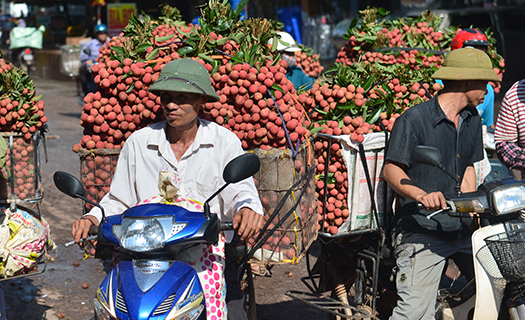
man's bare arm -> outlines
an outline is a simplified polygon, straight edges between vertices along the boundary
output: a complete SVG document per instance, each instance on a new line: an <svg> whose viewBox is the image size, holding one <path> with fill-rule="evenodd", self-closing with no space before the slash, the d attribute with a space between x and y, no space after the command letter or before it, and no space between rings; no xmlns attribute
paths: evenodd
<svg viewBox="0 0 525 320"><path fill-rule="evenodd" d="M387 161L384 168L384 178L394 190L400 195L411 200L422 203L427 210L433 210L446 209L447 205L444 197L441 192L434 192L428 193L414 184L406 174L404 170L406 165L400 163Z"/></svg>

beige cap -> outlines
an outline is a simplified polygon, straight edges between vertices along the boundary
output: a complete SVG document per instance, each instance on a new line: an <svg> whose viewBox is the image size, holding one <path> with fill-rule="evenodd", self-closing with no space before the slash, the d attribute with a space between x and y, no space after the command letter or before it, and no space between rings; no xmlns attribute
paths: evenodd
<svg viewBox="0 0 525 320"><path fill-rule="evenodd" d="M432 79L451 80L483 80L500 82L501 80L493 68L492 62L487 54L481 50L472 48L459 48L461 49L454 50L447 54L442 67L432 75Z"/></svg>

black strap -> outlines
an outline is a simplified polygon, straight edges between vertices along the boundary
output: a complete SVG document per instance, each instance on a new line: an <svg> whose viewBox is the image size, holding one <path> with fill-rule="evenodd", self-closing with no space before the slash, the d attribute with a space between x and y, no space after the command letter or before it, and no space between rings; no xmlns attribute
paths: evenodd
<svg viewBox="0 0 525 320"><path fill-rule="evenodd" d="M178 77L165 77L161 79L159 79L155 82L160 82L168 80L174 80L181 81L193 86L194 87L201 91L203 95L207 95L205 91L199 86L194 82L189 80L180 78Z"/></svg>
<svg viewBox="0 0 525 320"><path fill-rule="evenodd" d="M359 148L359 153L363 167L368 187L371 200L371 209L373 214L376 221L377 226L378 230L382 231L382 228L379 222L379 218L377 210L377 207L375 202L374 191L366 159L365 151L363 146L361 142L358 146Z"/></svg>

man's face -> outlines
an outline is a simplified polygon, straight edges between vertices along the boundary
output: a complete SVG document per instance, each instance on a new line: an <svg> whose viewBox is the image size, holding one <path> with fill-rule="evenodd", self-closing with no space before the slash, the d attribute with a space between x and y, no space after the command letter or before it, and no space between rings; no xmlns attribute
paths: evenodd
<svg viewBox="0 0 525 320"><path fill-rule="evenodd" d="M480 104L483 103L486 92L487 94L487 89L486 89L488 81L482 80L471 80L473 81L469 81L469 87L465 94L466 94L468 101L468 105L472 107L476 107Z"/></svg>
<svg viewBox="0 0 525 320"><path fill-rule="evenodd" d="M97 33L97 39L102 43L104 43L106 41L108 36L107 33Z"/></svg>
<svg viewBox="0 0 525 320"><path fill-rule="evenodd" d="M161 102L166 120L170 126L177 128L185 128L191 126L196 121L202 106L206 101L206 97L202 95L191 93L163 91L160 93Z"/></svg>

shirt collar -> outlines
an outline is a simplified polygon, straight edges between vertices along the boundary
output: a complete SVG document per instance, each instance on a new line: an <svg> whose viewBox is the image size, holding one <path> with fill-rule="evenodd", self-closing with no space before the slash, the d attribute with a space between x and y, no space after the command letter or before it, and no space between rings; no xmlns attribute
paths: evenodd
<svg viewBox="0 0 525 320"><path fill-rule="evenodd" d="M215 145L215 136L210 127L210 122L205 120L199 119L199 128L196 135L195 140L199 142L199 145ZM164 142L168 142L166 138L166 126L168 126L167 122L164 120L157 125L162 129L160 130L153 130L148 139L148 145L155 146L159 147ZM191 145L198 147L195 143Z"/></svg>
<svg viewBox="0 0 525 320"><path fill-rule="evenodd" d="M450 121L446 116L439 104L438 100L437 95L429 101L431 104L430 111L432 116L433 122L433 127L436 127L440 122L448 120ZM475 108L464 107L460 112L460 117L465 121L474 115L472 111L476 109Z"/></svg>

